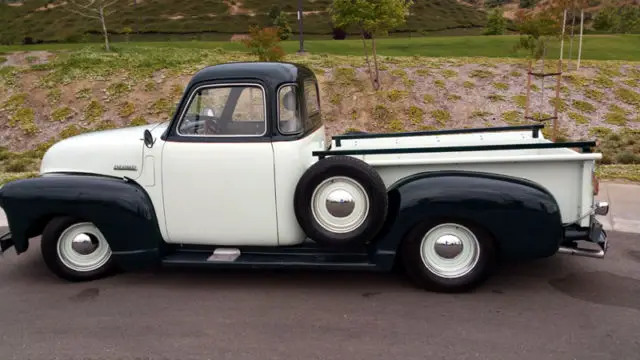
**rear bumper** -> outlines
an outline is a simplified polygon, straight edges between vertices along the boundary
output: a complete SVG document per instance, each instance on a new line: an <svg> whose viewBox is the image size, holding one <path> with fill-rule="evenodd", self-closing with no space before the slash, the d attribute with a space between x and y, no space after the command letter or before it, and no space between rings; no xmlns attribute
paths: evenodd
<svg viewBox="0 0 640 360"><path fill-rule="evenodd" d="M558 249L558 253L564 254L598 258L604 258L609 246L607 233L603 228L602 224L596 219L596 215L606 215L610 207L605 203L597 203L594 212L590 217L590 226L587 228L565 228L564 233L564 240L562 244ZM576 241L583 241L595 245L592 247L579 247Z"/></svg>

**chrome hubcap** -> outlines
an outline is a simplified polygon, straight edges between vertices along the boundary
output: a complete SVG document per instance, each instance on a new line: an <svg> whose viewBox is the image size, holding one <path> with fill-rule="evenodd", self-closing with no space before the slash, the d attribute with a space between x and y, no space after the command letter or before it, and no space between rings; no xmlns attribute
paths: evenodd
<svg viewBox="0 0 640 360"><path fill-rule="evenodd" d="M314 219L325 229L334 233L347 233L356 229L363 224L369 212L370 203L365 189L356 181L348 177L336 176L327 179L320 184L315 188L311 198L311 208Z"/></svg>
<svg viewBox="0 0 640 360"><path fill-rule="evenodd" d="M73 270L83 272L96 270L108 262L111 256L111 250L105 238L96 226L88 222L72 224L59 236L57 247L57 253L60 260L65 266Z"/></svg>
<svg viewBox="0 0 640 360"><path fill-rule="evenodd" d="M343 218L347 216L352 213L355 207L355 203L352 195L348 192L344 190L340 189L332 192L327 196L326 204L327 210L331 215L336 217Z"/></svg>
<svg viewBox="0 0 640 360"><path fill-rule="evenodd" d="M90 234L81 233L71 240L72 242L71 248L77 253L81 255L88 255L94 252L98 247L99 243L96 237Z"/></svg>
<svg viewBox="0 0 640 360"><path fill-rule="evenodd" d="M445 259L453 259L461 253L463 249L463 243L461 239L454 235L445 235L436 239L434 247L436 254Z"/></svg>
<svg viewBox="0 0 640 360"><path fill-rule="evenodd" d="M444 223L436 226L428 231L422 239L420 250L423 263L428 270L437 275L446 278L454 278L463 276L471 271L475 267L478 262L480 254L480 247L479 242L473 232L467 228L461 225L453 223Z"/></svg>

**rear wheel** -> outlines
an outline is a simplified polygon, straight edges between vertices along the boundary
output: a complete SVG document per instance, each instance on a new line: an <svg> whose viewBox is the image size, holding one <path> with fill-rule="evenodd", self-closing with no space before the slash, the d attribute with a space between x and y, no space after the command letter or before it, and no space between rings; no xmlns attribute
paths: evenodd
<svg viewBox="0 0 640 360"><path fill-rule="evenodd" d="M102 233L93 223L79 220L71 217L58 217L49 222L43 231L41 243L41 250L44 261L50 270L59 277L71 281L83 281L99 279L111 274L114 268L110 246Z"/></svg>
<svg viewBox="0 0 640 360"><path fill-rule="evenodd" d="M463 221L454 219L434 222L425 222L417 226L405 239L402 246L402 261L409 276L417 286L429 290L447 292L457 292L468 291L478 286L488 277L495 263L496 252L493 239L490 234L479 226Z"/></svg>

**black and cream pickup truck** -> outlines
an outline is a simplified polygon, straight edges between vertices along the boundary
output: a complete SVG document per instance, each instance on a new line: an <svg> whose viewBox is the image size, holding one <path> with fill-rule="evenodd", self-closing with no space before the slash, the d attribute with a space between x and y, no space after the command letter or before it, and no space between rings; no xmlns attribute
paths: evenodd
<svg viewBox="0 0 640 360"><path fill-rule="evenodd" d="M607 249L607 237L595 215L608 213L608 204L594 201L598 186L593 167L602 154L592 152L595 142L552 142L542 136L541 125L399 133L348 133L327 138L322 120L318 83L312 70L295 63L226 63L204 68L191 78L172 118L164 123L81 134L55 143L43 157L39 177L9 182L0 188L0 205L7 215L10 232L0 238L1 251L26 252L35 237L41 236L40 249L49 270L69 281L95 280L118 271L131 271L160 265L218 267L353 269L388 272L395 264L400 264L419 287L436 291L467 291L483 283L498 259L534 259L561 253L603 258Z"/></svg>

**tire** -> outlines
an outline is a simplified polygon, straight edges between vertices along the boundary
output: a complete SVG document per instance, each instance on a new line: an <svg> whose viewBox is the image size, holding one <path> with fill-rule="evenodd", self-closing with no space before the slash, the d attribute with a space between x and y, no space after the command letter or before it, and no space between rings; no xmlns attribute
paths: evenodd
<svg viewBox="0 0 640 360"><path fill-rule="evenodd" d="M489 276L496 262L496 249L494 239L486 230L472 223L456 219L445 219L438 221L424 222L415 227L402 242L401 259L408 276L416 286L425 290L440 292L467 292L482 284ZM437 247L437 240L444 240L446 235L454 235L449 240L459 240L462 249Z"/></svg>
<svg viewBox="0 0 640 360"><path fill-rule="evenodd" d="M113 262L111 249L105 237L93 223L84 221L70 217L58 217L51 220L44 229L41 238L41 252L46 265L54 274L63 279L74 282L96 280L112 274L115 269ZM83 243L73 243L74 239L84 234Z"/></svg>
<svg viewBox="0 0 640 360"><path fill-rule="evenodd" d="M383 226L388 210L388 200L386 187L382 179L375 169L363 161L349 156L333 156L321 160L312 165L302 176L297 185L294 196L294 210L298 222L309 238L322 245L333 246L345 246L362 245L374 238ZM341 199L353 199L351 207ZM333 197L334 203L327 203Z"/></svg>

